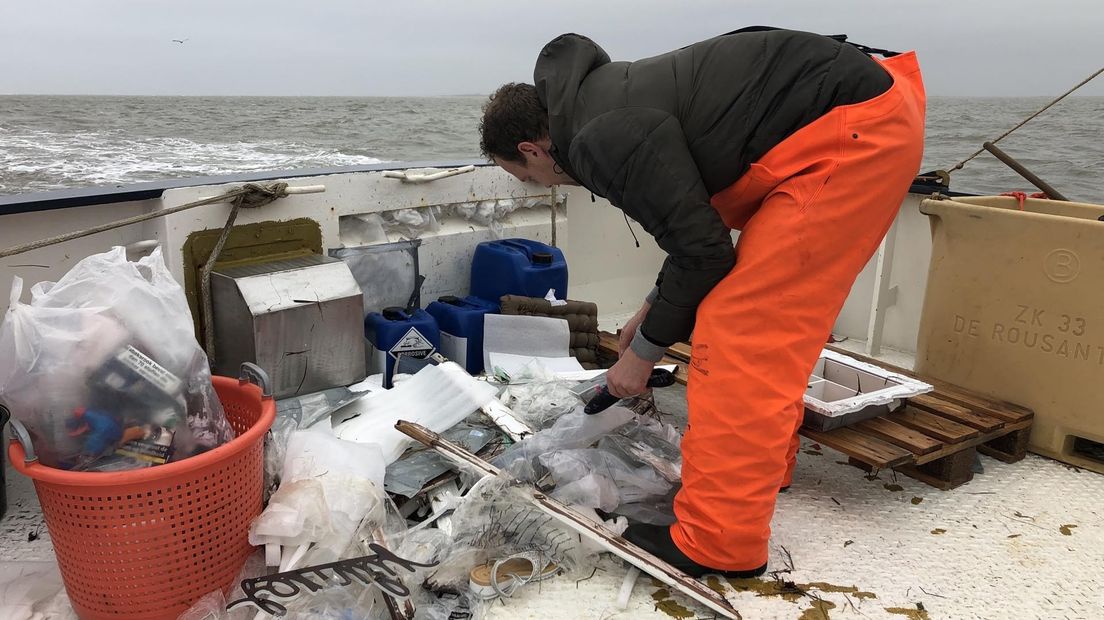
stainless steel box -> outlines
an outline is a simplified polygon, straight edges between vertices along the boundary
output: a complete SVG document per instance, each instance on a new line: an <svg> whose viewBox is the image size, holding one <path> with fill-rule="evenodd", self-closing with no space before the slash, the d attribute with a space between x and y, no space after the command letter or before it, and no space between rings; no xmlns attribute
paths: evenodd
<svg viewBox="0 0 1104 620"><path fill-rule="evenodd" d="M215 333L215 362L211 372L235 377L242 362L254 362L269 373L276 399L356 383L365 377L364 318L362 293L345 262L325 256L311 256L222 269L212 272L211 287Z"/></svg>

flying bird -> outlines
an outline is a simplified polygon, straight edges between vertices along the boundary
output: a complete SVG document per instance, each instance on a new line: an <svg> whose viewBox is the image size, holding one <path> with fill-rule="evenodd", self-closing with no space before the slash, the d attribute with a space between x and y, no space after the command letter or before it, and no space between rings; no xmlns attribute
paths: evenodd
<svg viewBox="0 0 1104 620"><path fill-rule="evenodd" d="M184 38L186 39L172 39L172 42L180 44L181 44L190 39Z"/></svg>

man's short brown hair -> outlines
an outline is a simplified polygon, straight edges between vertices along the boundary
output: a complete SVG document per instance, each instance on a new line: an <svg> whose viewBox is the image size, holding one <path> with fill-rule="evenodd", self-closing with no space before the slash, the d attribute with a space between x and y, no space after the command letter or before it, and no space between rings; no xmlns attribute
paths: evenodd
<svg viewBox="0 0 1104 620"><path fill-rule="evenodd" d="M524 83L507 83L500 87L483 106L483 116L479 127L481 136L480 147L484 157L519 162L525 161L516 148L519 143L536 141L548 136L548 125L547 112L539 100L536 89L533 85Z"/></svg>

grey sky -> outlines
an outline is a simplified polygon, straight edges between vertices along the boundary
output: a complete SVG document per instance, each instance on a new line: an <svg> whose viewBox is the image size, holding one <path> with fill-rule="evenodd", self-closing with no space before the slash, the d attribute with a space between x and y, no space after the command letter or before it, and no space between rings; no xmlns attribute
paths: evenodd
<svg viewBox="0 0 1104 620"><path fill-rule="evenodd" d="M426 1L320 0L312 3L277 0L6 0L0 6L0 94L273 95L429 95L487 93L504 81L530 81L534 58L544 42L565 31L591 36L617 61L649 56L747 25L764 24L833 34L846 32L852 40L880 47L917 50L930 95L1055 95L1104 65L1104 7L1099 0L916 1L786 0L654 2L643 0L558 0L536 3L521 0ZM1104 95L1104 75L1078 93Z"/></svg>

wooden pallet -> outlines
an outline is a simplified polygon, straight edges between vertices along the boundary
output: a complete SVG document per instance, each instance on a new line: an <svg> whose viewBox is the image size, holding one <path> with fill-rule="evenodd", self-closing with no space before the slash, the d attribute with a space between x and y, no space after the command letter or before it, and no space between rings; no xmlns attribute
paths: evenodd
<svg viewBox="0 0 1104 620"><path fill-rule="evenodd" d="M903 410L830 432L819 432L802 428L802 435L846 454L852 464L867 470L890 468L943 490L954 488L972 480L974 460L978 452L1010 464L1025 458L1034 412L1021 406L985 396L958 386L835 347L828 347L833 351L930 384L935 388L933 392L907 400Z"/></svg>
<svg viewBox="0 0 1104 620"><path fill-rule="evenodd" d="M933 392L908 400L902 410L825 433L802 427L800 434L847 455L850 463L866 470L892 469L944 490L959 486L972 479L974 461L978 452L1008 463L1024 459L1034 414L1031 410L835 347L828 347L836 352L933 385ZM690 346L680 342L668 349L667 363L680 363L680 377L684 383L690 357ZM600 348L607 353L617 351L617 336L602 332Z"/></svg>

